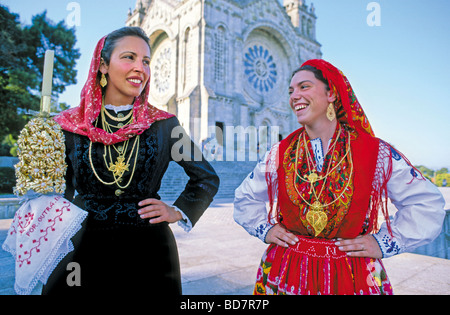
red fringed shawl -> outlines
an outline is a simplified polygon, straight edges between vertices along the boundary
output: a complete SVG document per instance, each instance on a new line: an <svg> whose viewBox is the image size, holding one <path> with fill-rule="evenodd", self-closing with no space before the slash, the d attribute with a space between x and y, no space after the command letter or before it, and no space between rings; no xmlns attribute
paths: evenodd
<svg viewBox="0 0 450 315"><path fill-rule="evenodd" d="M392 167L391 156L383 156L379 154L380 140L375 137L368 120L357 99L349 82L342 72L324 60L310 60L302 64L312 66L322 71L323 75L328 81L330 88L334 90L337 97L335 104L338 120L337 128L331 142L336 142L334 150L326 155L322 170L319 175L323 175L332 169L326 181L315 182L317 192L322 191L318 200L323 204L328 204L336 199L326 210L328 222L325 228L318 236L324 238L353 238L359 235L369 233L378 229L378 214L381 209L387 224L388 230L392 235L387 207L387 198L383 199L387 194L387 183L392 173ZM307 162L307 149L310 156L314 156L306 133L306 148L303 138L304 128L300 128L280 142L277 153L278 166L275 174L269 170L266 174L266 178L269 189L269 199L271 207L271 211L269 215L271 220L282 224L289 230L302 235L314 236L314 230L307 221L305 217L309 207L303 200L311 204L315 201L315 197L308 193L311 187L309 182L301 180L300 176L304 177L308 173ZM298 165L295 164L295 156L298 149ZM348 149L349 140L351 153L345 156ZM382 161L389 161L389 165L384 165ZM353 173L349 170L353 166ZM340 162L339 166L333 169Z"/></svg>

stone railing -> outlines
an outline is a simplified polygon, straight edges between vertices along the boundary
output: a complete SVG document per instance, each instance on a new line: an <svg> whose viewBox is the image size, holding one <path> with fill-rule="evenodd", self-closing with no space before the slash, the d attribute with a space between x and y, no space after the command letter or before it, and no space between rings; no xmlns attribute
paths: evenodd
<svg viewBox="0 0 450 315"><path fill-rule="evenodd" d="M432 242L426 245L417 248L410 253L420 254L430 256L443 258L450 259L450 247L449 249L450 243L450 209L446 209L446 215L440 235Z"/></svg>
<svg viewBox="0 0 450 315"><path fill-rule="evenodd" d="M19 203L17 198L15 197L10 197L6 198L0 198L0 219L9 219L13 218L15 213L19 207Z"/></svg>

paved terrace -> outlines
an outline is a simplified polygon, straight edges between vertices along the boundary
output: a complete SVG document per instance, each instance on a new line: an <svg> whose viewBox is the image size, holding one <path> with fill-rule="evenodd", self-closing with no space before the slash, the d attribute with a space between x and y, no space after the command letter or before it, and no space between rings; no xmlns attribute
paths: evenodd
<svg viewBox="0 0 450 315"><path fill-rule="evenodd" d="M244 229L237 225L232 218L232 199L217 199L211 206L190 233L186 233L177 225L171 225L178 243L181 266L183 294L190 295L247 295L252 294L257 268L261 257L267 245L247 234ZM420 295L424 294L433 295L450 295L450 260L417 254L406 253L383 260L394 289L394 293L400 295ZM14 294L13 286L14 278L14 263L12 257L7 253L0 250L0 294ZM11 220L0 220L0 244L5 238ZM450 208L450 188L443 188L443 192L447 201L446 209ZM38 288L35 293L40 293Z"/></svg>

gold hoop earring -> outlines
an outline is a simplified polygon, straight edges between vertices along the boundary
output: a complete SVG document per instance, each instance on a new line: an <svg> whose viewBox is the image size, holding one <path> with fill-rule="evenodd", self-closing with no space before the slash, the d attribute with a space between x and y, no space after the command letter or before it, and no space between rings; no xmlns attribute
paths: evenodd
<svg viewBox="0 0 450 315"><path fill-rule="evenodd" d="M100 82L101 87L102 87L104 88L107 84L108 83L106 78L105 74L102 73L101 79Z"/></svg>
<svg viewBox="0 0 450 315"><path fill-rule="evenodd" d="M334 105L333 103L329 103L329 106L328 106L326 115L329 121L333 121L336 117L335 108L334 110Z"/></svg>

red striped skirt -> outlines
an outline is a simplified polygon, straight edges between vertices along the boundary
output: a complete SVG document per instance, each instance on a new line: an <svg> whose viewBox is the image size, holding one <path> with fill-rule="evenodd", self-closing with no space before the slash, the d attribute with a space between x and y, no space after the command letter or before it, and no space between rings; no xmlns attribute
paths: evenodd
<svg viewBox="0 0 450 315"><path fill-rule="evenodd" d="M275 294L304 295L312 294L339 295L393 294L393 290L382 263L379 259L356 257L350 257L344 252L340 251L333 241L321 239L299 237L300 241L296 245L292 245L287 248L272 244L265 251L258 269L256 283L254 291L254 295Z"/></svg>

